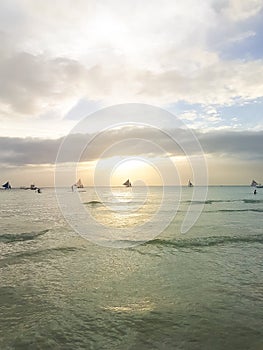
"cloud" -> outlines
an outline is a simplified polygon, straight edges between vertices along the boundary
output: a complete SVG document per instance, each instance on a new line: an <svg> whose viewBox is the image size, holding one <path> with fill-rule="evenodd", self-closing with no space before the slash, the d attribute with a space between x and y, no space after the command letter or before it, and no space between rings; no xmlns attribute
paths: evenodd
<svg viewBox="0 0 263 350"><path fill-rule="evenodd" d="M95 112L101 108L102 108L101 104L98 102L92 101L85 99L80 99L65 116L64 119L75 120L79 120L94 112Z"/></svg>
<svg viewBox="0 0 263 350"><path fill-rule="evenodd" d="M236 132L234 131L223 131L212 132L210 133L198 134L198 138L205 152L216 156L232 158L238 158L245 161L256 160L263 160L262 152L261 151L262 147L263 133L262 131L257 132L249 131Z"/></svg>
<svg viewBox="0 0 263 350"><path fill-rule="evenodd" d="M263 63L261 59L257 61L249 62L223 61L214 63L196 71L192 76L184 76L181 71L173 70L158 73L148 72L143 72L141 78L144 82L144 86L140 93L144 95L153 96L157 98L161 96L168 102L172 100L186 100L192 103L214 104L225 105L230 105L236 103L237 96L241 100L252 99L257 98L262 96L263 86L262 82L263 76Z"/></svg>
<svg viewBox="0 0 263 350"><path fill-rule="evenodd" d="M245 1L233 0L217 2L211 0L200 2L192 0L179 1L175 4L172 0L144 2L138 1L131 2L116 0L110 2L104 1L78 1L74 8L69 0L63 2L55 1L50 5L37 1L27 0L11 2L5 0L1 1L0 30L2 45L0 49L0 108L3 117L18 118L22 115L38 116L56 108L61 111L60 117L68 112L72 120L76 117L69 112L83 98L107 105L115 103L130 102L141 102L161 105L183 100L193 103L230 105L236 103L237 96L240 100L254 99L262 96L263 60L246 61L234 60L222 60L219 54L209 42L210 38L217 42L235 41L237 37L246 40L254 31L250 29L237 29L237 21L248 21L261 12L262 2L254 0Z"/></svg>
<svg viewBox="0 0 263 350"><path fill-rule="evenodd" d="M42 55L34 55L24 52L16 53L9 57L0 58L0 74L1 78L0 93L0 102L9 106L10 110L23 114L33 114L45 110L47 103L49 108L54 104L57 104L67 97L72 97L78 86L79 78L83 73L83 67L75 61L68 59L61 58L53 59L48 59Z"/></svg>
<svg viewBox="0 0 263 350"><path fill-rule="evenodd" d="M243 62L230 61L226 62L215 62L197 70L191 74L175 69L159 72L138 69L127 65L122 61L110 66L103 66L97 65L88 69L76 61L64 58L48 59L43 56L36 56L26 53L19 53L7 59L0 61L0 74L1 78L0 95L0 102L8 106L12 111L23 114L36 114L64 103L74 104L74 100L83 95L89 96L94 101L102 100L116 103L131 101L154 103L158 102L167 103L183 100L193 103L228 105L236 103L237 95L240 100L254 99L262 96L263 86L263 61Z"/></svg>
<svg viewBox="0 0 263 350"><path fill-rule="evenodd" d="M51 164L55 162L56 156L61 140L42 140L34 138L22 138L0 137L0 157L2 165L16 165L18 166L32 164Z"/></svg>
<svg viewBox="0 0 263 350"><path fill-rule="evenodd" d="M142 127L122 127L124 128L112 130L98 134L76 134L68 136L64 151L64 157L59 160L63 162L77 162L80 156L79 153L80 146L87 146L84 150L79 161L83 162L118 156L122 157L133 156L159 157L182 156L190 156L198 154L198 152L191 131L180 129L171 129L164 132L152 128ZM203 147L204 153L218 157L224 157L228 159L238 159L247 162L254 160L263 160L262 151L262 146L263 132L250 132L246 131L240 132L223 131L205 133L197 132L195 134L201 145ZM30 164L54 164L56 160L57 154L63 138L55 140L43 140L31 138L12 138L0 137L0 158L3 166L10 166L14 165L19 166Z"/></svg>
<svg viewBox="0 0 263 350"><path fill-rule="evenodd" d="M247 19L256 15L262 10L263 6L263 4L261 0L228 0L227 5L223 10L223 13L231 20L236 21L240 21L247 20Z"/></svg>

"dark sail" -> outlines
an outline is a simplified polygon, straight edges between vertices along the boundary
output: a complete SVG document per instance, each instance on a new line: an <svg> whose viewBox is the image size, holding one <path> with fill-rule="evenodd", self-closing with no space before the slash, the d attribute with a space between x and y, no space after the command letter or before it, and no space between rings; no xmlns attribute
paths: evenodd
<svg viewBox="0 0 263 350"><path fill-rule="evenodd" d="M8 180L6 183L1 186L4 187L6 189L11 189L11 186Z"/></svg>
<svg viewBox="0 0 263 350"><path fill-rule="evenodd" d="M127 187L131 187L131 182L129 180L129 178L127 181L122 184Z"/></svg>
<svg viewBox="0 0 263 350"><path fill-rule="evenodd" d="M193 187L193 185L191 181L189 179L188 183L188 187Z"/></svg>

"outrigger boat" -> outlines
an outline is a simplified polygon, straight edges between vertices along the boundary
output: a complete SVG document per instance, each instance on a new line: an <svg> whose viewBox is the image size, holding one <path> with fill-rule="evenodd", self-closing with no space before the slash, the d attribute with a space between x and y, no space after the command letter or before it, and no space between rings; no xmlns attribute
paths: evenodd
<svg viewBox="0 0 263 350"><path fill-rule="evenodd" d="M2 185L2 187L6 190L11 189L12 188L8 180L7 182Z"/></svg>
<svg viewBox="0 0 263 350"><path fill-rule="evenodd" d="M122 184L127 187L132 187L130 180L129 179Z"/></svg>
<svg viewBox="0 0 263 350"><path fill-rule="evenodd" d="M188 182L188 187L193 187L193 185L191 181L190 182L190 178Z"/></svg>

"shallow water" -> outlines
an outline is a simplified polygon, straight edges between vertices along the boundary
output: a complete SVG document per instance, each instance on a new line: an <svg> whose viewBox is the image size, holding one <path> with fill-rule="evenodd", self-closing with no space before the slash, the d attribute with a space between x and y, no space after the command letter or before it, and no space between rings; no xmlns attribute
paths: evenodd
<svg viewBox="0 0 263 350"><path fill-rule="evenodd" d="M76 234L60 212L52 189L44 189L42 194L21 190L1 191L0 271L1 275L0 286L0 349L178 349L262 349L262 297L263 189L255 197L250 187L210 187L201 216L192 228L185 234L180 233L182 221L191 202L193 210L200 205L199 201L192 202L192 189L182 187L176 215L162 234L143 244L124 249L119 249L96 245ZM112 233L119 227L134 227L142 220L147 221L158 206L162 193L160 188L151 188L147 201L142 201L144 195L134 198L121 189L114 195L105 187L98 196L91 188L79 194L84 207ZM173 209L168 199L165 207L156 219L162 220ZM61 193L66 197L79 195L62 188ZM136 230L136 236L128 237L132 242L141 240ZM175 188L170 191L172 196L180 190ZM92 232L91 237L95 237L97 232ZM111 236L111 241L120 237ZM142 242L146 236L142 231Z"/></svg>

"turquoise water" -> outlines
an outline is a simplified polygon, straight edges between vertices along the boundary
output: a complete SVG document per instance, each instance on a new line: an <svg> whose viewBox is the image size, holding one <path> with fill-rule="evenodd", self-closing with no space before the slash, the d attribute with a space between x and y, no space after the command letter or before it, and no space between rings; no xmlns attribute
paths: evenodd
<svg viewBox="0 0 263 350"><path fill-rule="evenodd" d="M124 249L118 249L97 245L77 235L61 214L53 190L45 188L41 194L23 190L1 191L0 274L0 349L9 349L177 349L262 349L262 296L263 190L259 189L256 197L250 187L210 187L201 215L193 227L185 234L180 233L181 224L192 199L192 189L182 188L180 201L176 215L162 234L143 244ZM117 227L133 226L142 220L147 221L156 208L162 193L161 188L151 188L148 200L139 205L122 189L118 189L116 197L105 187L99 198L91 188L80 194L80 199L87 210L111 232ZM162 220L172 209L168 199L165 209L156 219ZM61 193L66 197L79 195L62 188ZM111 212L109 203L115 205L115 211ZM201 204L196 201L192 205L193 209ZM172 197L179 189L171 189ZM138 241L140 237L129 237Z"/></svg>

